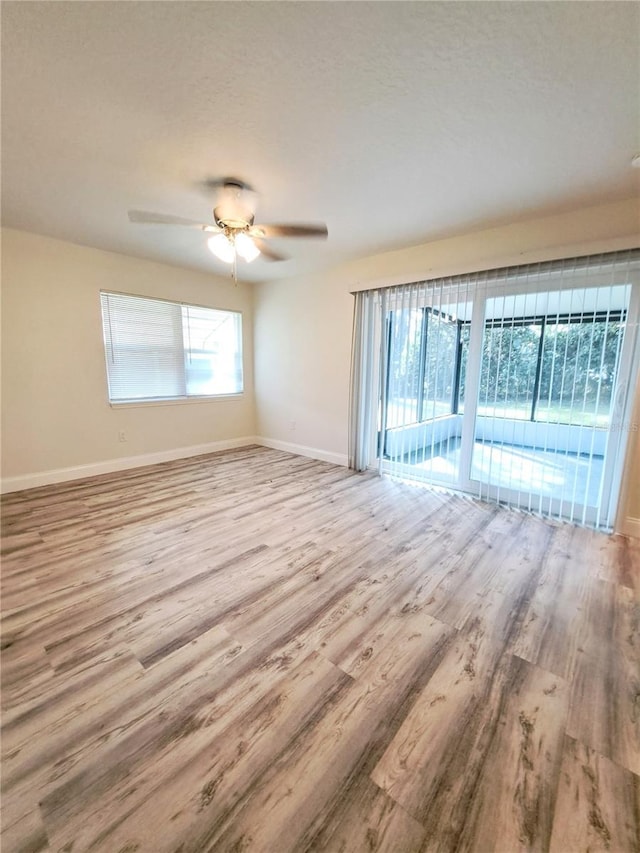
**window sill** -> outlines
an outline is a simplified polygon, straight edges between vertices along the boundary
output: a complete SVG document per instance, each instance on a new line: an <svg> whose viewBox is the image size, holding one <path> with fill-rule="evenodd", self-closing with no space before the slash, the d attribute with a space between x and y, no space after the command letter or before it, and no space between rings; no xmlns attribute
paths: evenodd
<svg viewBox="0 0 640 853"><path fill-rule="evenodd" d="M109 406L114 409L142 408L153 407L175 406L185 405L234 401L243 399L244 392L241 393L211 396L197 396L174 399L159 400L115 401L109 401Z"/></svg>

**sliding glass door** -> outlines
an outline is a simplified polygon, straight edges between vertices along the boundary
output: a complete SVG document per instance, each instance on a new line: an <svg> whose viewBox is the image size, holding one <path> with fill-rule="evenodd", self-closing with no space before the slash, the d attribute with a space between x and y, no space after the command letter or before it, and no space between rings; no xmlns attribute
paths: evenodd
<svg viewBox="0 0 640 853"><path fill-rule="evenodd" d="M501 276L465 277L388 289L380 299L382 383L378 424L378 452L381 469L397 476L428 482L551 516L601 527L613 526L626 436L627 387L638 366L637 327L640 298L637 263L618 264L602 262L570 269L541 266L539 270L505 271Z"/></svg>
<svg viewBox="0 0 640 853"><path fill-rule="evenodd" d="M382 455L396 475L458 487L460 477L461 405L460 390L464 380L466 357L463 342L463 318L471 314L472 302L465 299L466 293L433 291L429 300L421 292L409 293L407 299L417 303L409 306L402 297L392 301L386 314L387 368L383 412ZM463 301L450 301L455 296Z"/></svg>
<svg viewBox="0 0 640 853"><path fill-rule="evenodd" d="M609 516L609 495L606 478L608 444L610 465L616 456L616 436L612 436L613 412L616 386L624 377L623 349L630 308L631 285L611 287L576 288L487 298L485 303L478 393L469 483L473 492L549 515L591 524Z"/></svg>

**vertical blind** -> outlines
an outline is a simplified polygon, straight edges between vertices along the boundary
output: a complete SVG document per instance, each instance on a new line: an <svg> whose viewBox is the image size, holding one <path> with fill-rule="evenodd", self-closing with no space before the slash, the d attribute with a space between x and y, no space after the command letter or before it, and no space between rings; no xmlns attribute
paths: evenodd
<svg viewBox="0 0 640 853"><path fill-rule="evenodd" d="M377 463L380 470L391 475L457 490L540 514L608 528L613 522L629 425L624 422L629 386L638 365L637 328L640 251L631 251L504 269L367 291L357 294L352 381L352 468L359 469ZM358 423L369 431L359 443ZM369 422L361 415L365 399L369 410Z"/></svg>
<svg viewBox="0 0 640 853"><path fill-rule="evenodd" d="M178 399L196 396L210 396L240 393L243 388L241 314L237 313L130 295L102 292L101 297L102 315L109 398L113 402Z"/></svg>

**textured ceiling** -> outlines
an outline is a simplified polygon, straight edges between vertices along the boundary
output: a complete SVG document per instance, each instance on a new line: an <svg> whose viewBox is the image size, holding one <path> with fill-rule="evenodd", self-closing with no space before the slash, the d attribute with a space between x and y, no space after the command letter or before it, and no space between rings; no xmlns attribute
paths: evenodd
<svg viewBox="0 0 640 853"><path fill-rule="evenodd" d="M260 194L256 221L327 221L329 241L273 241L273 247L292 255L286 263L270 264L261 259L240 269L244 279L262 280L321 268L341 260L415 244L475 228L632 196L639 188L640 170L630 169L630 158L640 150L640 5L633 3L361 2L2 2L2 224L109 250L217 272L226 270L206 249L204 234L186 229L131 225L126 210L137 208L211 221L211 201L198 185L205 178L235 175L253 184Z"/></svg>

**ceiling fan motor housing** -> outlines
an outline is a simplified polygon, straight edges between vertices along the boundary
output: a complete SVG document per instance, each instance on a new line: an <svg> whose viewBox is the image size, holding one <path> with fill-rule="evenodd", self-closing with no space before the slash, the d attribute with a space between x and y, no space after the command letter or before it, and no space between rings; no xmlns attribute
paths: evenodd
<svg viewBox="0 0 640 853"><path fill-rule="evenodd" d="M214 220L219 227L237 230L243 230L251 226L254 221L254 209L250 203L252 194L249 188L240 182L230 181L224 184L220 190L220 199L213 211Z"/></svg>

